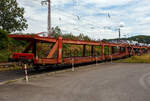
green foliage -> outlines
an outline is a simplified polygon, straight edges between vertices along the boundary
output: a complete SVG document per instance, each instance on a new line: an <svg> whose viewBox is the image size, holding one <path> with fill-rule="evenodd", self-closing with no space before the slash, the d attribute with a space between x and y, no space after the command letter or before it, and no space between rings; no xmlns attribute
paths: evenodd
<svg viewBox="0 0 150 101"><path fill-rule="evenodd" d="M142 35L137 35L139 36L135 36L127 38L121 38L121 40L127 40L132 41L136 41L140 43L143 43L150 44L150 36ZM102 39L105 41L111 41L115 40L115 41L119 39L108 39L110 40Z"/></svg>
<svg viewBox="0 0 150 101"><path fill-rule="evenodd" d="M0 29L0 50L8 48L8 33L7 32Z"/></svg>
<svg viewBox="0 0 150 101"><path fill-rule="evenodd" d="M9 55L8 49L2 49L4 50L0 50L0 61L8 61L8 60L10 53Z"/></svg>
<svg viewBox="0 0 150 101"><path fill-rule="evenodd" d="M79 40L90 41L91 40L88 36L84 36L84 34L79 34L81 35L77 36L78 41Z"/></svg>
<svg viewBox="0 0 150 101"><path fill-rule="evenodd" d="M71 33L67 34L63 34L63 38L67 39L76 40L77 40L77 37L75 36Z"/></svg>
<svg viewBox="0 0 150 101"><path fill-rule="evenodd" d="M5 31L0 29L0 61L7 61L9 57L12 52L22 52L22 50L25 49L23 48L27 46L27 42L20 40L15 40L11 38L8 38L8 32Z"/></svg>
<svg viewBox="0 0 150 101"><path fill-rule="evenodd" d="M108 55L109 54L109 50L108 46L105 46L104 49L104 55Z"/></svg>
<svg viewBox="0 0 150 101"><path fill-rule="evenodd" d="M62 34L61 29L57 26L54 28L52 28L52 36L56 38L60 36L62 36Z"/></svg>
<svg viewBox="0 0 150 101"><path fill-rule="evenodd" d="M80 33L79 36L75 36L71 33L67 34L62 34L62 32L60 28L59 27L59 26L54 27L56 28L52 28L52 36L56 38L59 38L57 37L62 36L64 38L74 40L80 40L91 41L91 39L87 36L83 35L85 34Z"/></svg>
<svg viewBox="0 0 150 101"><path fill-rule="evenodd" d="M128 39L131 40L138 41L140 43L145 43L150 44L150 36L140 35L139 36L135 36Z"/></svg>
<svg viewBox="0 0 150 101"><path fill-rule="evenodd" d="M1 0L0 3L0 26L1 26L3 30L5 30L9 32L12 32L24 30L28 27L28 24L26 24L27 21L26 20L23 15L24 15L24 8L20 8L18 5L17 0Z"/></svg>
<svg viewBox="0 0 150 101"><path fill-rule="evenodd" d="M3 61L1 60L6 61L7 61L9 53L8 52L8 42L9 44L8 33L7 32L0 29L0 61Z"/></svg>

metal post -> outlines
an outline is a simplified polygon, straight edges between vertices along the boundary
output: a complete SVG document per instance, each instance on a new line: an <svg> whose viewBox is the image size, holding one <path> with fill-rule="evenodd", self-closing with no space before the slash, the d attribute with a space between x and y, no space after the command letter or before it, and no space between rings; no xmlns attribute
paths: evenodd
<svg viewBox="0 0 150 101"><path fill-rule="evenodd" d="M48 36L52 35L51 34L51 0L48 0Z"/></svg>
<svg viewBox="0 0 150 101"><path fill-rule="evenodd" d="M97 65L97 56L96 58L96 67Z"/></svg>
<svg viewBox="0 0 150 101"><path fill-rule="evenodd" d="M119 36L118 43L120 43L120 39L121 33L120 27L118 30Z"/></svg>
<svg viewBox="0 0 150 101"><path fill-rule="evenodd" d="M111 56L111 64L112 62L112 54Z"/></svg>
<svg viewBox="0 0 150 101"><path fill-rule="evenodd" d="M51 0L44 0L40 3L43 5L46 4L46 6L48 2L48 21L47 19L48 29L47 27L48 31L48 36L50 36L52 31L51 30Z"/></svg>
<svg viewBox="0 0 150 101"><path fill-rule="evenodd" d="M26 83L28 83L29 82L27 70L27 65L25 63L24 67L25 75Z"/></svg>
<svg viewBox="0 0 150 101"><path fill-rule="evenodd" d="M111 57L111 46L109 44L108 48L109 46L109 57Z"/></svg>
<svg viewBox="0 0 150 101"><path fill-rule="evenodd" d="M75 70L74 65L74 58L72 58L72 72L76 71Z"/></svg>

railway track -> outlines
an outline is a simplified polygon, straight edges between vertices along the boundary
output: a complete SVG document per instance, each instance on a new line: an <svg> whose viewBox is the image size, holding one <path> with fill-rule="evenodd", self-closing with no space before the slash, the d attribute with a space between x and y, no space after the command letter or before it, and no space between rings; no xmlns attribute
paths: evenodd
<svg viewBox="0 0 150 101"><path fill-rule="evenodd" d="M5 68L12 67L18 63L12 62L0 62L0 68Z"/></svg>
<svg viewBox="0 0 150 101"><path fill-rule="evenodd" d="M57 65L53 65L53 66L46 68L42 68L39 70L38 71L33 69L34 68L28 68L27 71L28 69L28 74L29 76L38 75L46 73L57 72L57 71L66 70L71 68L71 65L62 65L64 66L60 65L62 66ZM1 71L0 74L0 82L4 82L5 81L18 79L24 77L25 73L24 75L24 68L23 70L20 66L20 69L15 69L17 70L14 69L6 71ZM76 65L75 66L76 69L77 67L78 66L80 65ZM79 66L83 65L84 64L79 64L81 65Z"/></svg>

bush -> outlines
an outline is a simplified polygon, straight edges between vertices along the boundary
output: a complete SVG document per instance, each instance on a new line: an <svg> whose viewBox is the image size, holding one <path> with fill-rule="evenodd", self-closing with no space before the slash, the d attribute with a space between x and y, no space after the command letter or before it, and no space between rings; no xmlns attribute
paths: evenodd
<svg viewBox="0 0 150 101"><path fill-rule="evenodd" d="M0 29L0 50L5 49L9 48L8 47L8 33L7 32Z"/></svg>
<svg viewBox="0 0 150 101"><path fill-rule="evenodd" d="M9 55L9 54L8 50L4 49L6 50L1 50L0 53L0 61L8 61Z"/></svg>
<svg viewBox="0 0 150 101"><path fill-rule="evenodd" d="M8 51L8 45L9 41L8 36L8 32L4 31L0 29L0 61L7 61L8 59L9 54Z"/></svg>

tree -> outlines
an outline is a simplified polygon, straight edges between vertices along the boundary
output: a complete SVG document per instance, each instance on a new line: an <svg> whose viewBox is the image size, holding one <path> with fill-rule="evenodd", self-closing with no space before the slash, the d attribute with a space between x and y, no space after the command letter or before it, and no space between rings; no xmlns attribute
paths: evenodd
<svg viewBox="0 0 150 101"><path fill-rule="evenodd" d="M54 28L52 28L52 36L58 38L56 37L62 36L62 34L61 29L57 26Z"/></svg>
<svg viewBox="0 0 150 101"><path fill-rule="evenodd" d="M0 27L4 30L8 31L9 32L21 31L27 29L28 25L26 22L28 21L24 18L24 8L19 7L17 1L15 0L1 0L0 3Z"/></svg>

